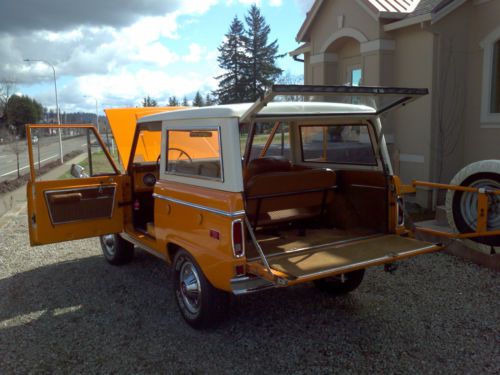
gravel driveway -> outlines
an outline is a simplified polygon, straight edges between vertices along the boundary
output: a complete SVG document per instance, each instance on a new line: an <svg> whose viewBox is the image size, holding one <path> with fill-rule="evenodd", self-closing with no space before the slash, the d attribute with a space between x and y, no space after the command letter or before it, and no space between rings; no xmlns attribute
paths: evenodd
<svg viewBox="0 0 500 375"><path fill-rule="evenodd" d="M346 297L330 298L309 285L266 292L237 299L233 305L230 319L216 330L199 332L188 327L178 313L170 289L169 270L161 261L139 250L133 263L122 267L109 266L101 256L98 240L91 239L30 249L27 236L26 216L22 214L7 224L0 232L0 373L78 373L247 374L260 373L307 374L440 373L500 374L500 286L498 274L445 254L421 256L403 263L394 275L384 273L380 267L368 271L360 288Z"/></svg>

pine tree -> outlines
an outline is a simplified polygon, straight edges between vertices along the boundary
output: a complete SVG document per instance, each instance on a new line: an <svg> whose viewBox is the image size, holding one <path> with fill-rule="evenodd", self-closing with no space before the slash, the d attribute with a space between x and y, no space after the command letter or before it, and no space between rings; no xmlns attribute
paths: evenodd
<svg viewBox="0 0 500 375"><path fill-rule="evenodd" d="M193 100L193 106L198 107L203 107L204 105L203 97L201 95L199 91L197 91L195 96Z"/></svg>
<svg viewBox="0 0 500 375"><path fill-rule="evenodd" d="M254 3L251 7L245 19L247 25L246 52L249 59L246 71L246 79L248 86L246 100L255 101L264 94L265 90L270 87L281 74L282 70L276 66L275 61L284 56L278 54L278 44L277 39L268 45L268 37L270 32L270 28L261 14L259 9Z"/></svg>
<svg viewBox="0 0 500 375"><path fill-rule="evenodd" d="M179 102L176 96L171 96L170 98L169 96L168 106L179 106Z"/></svg>
<svg viewBox="0 0 500 375"><path fill-rule="evenodd" d="M185 95L182 102L182 106L186 106L185 107L189 106L188 100L186 96Z"/></svg>
<svg viewBox="0 0 500 375"><path fill-rule="evenodd" d="M235 16L231 24L225 40L218 49L220 54L218 58L219 67L227 72L215 78L219 81L219 88L213 92L219 103L224 104L242 102L246 96L245 91L244 73L247 57L245 52L245 48L247 41L245 34L244 27L241 21Z"/></svg>
<svg viewBox="0 0 500 375"><path fill-rule="evenodd" d="M156 107L157 105L157 104L156 100L155 100L148 95L149 96L144 97L142 102L142 106L145 107Z"/></svg>
<svg viewBox="0 0 500 375"><path fill-rule="evenodd" d="M208 93L207 92L205 99L205 106L211 106L215 104L215 102L211 95Z"/></svg>

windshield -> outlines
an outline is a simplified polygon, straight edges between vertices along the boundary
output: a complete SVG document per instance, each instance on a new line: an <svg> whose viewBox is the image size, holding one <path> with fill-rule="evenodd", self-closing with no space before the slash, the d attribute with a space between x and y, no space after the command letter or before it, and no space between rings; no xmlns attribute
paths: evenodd
<svg viewBox="0 0 500 375"><path fill-rule="evenodd" d="M141 130L139 133L133 161L134 164L138 163L151 162L157 162L159 158L161 147L161 131L159 130L154 131L148 130Z"/></svg>

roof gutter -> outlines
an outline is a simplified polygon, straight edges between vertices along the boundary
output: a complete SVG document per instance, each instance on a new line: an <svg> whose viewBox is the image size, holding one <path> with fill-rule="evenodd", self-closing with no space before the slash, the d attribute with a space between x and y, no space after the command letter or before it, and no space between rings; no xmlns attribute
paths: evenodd
<svg viewBox="0 0 500 375"><path fill-rule="evenodd" d="M416 24L432 21L432 14L428 13L423 15L404 19L396 22L390 23L384 26L384 31L387 31L385 32L391 31Z"/></svg>
<svg viewBox="0 0 500 375"><path fill-rule="evenodd" d="M311 48L309 43L304 43L296 49L288 53L294 60L300 62L304 62L304 59L299 58L298 56L302 54L304 54L311 51Z"/></svg>

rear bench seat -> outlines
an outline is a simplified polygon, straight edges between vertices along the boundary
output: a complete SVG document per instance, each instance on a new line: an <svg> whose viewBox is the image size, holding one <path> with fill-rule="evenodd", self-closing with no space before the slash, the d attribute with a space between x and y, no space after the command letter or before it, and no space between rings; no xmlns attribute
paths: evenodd
<svg viewBox="0 0 500 375"><path fill-rule="evenodd" d="M323 215L327 205L332 202L336 179L335 173L329 169L310 169L291 165L288 160L273 158L254 159L249 165L247 169L245 185L246 201L246 212L253 227L271 226L275 224L319 217Z"/></svg>

